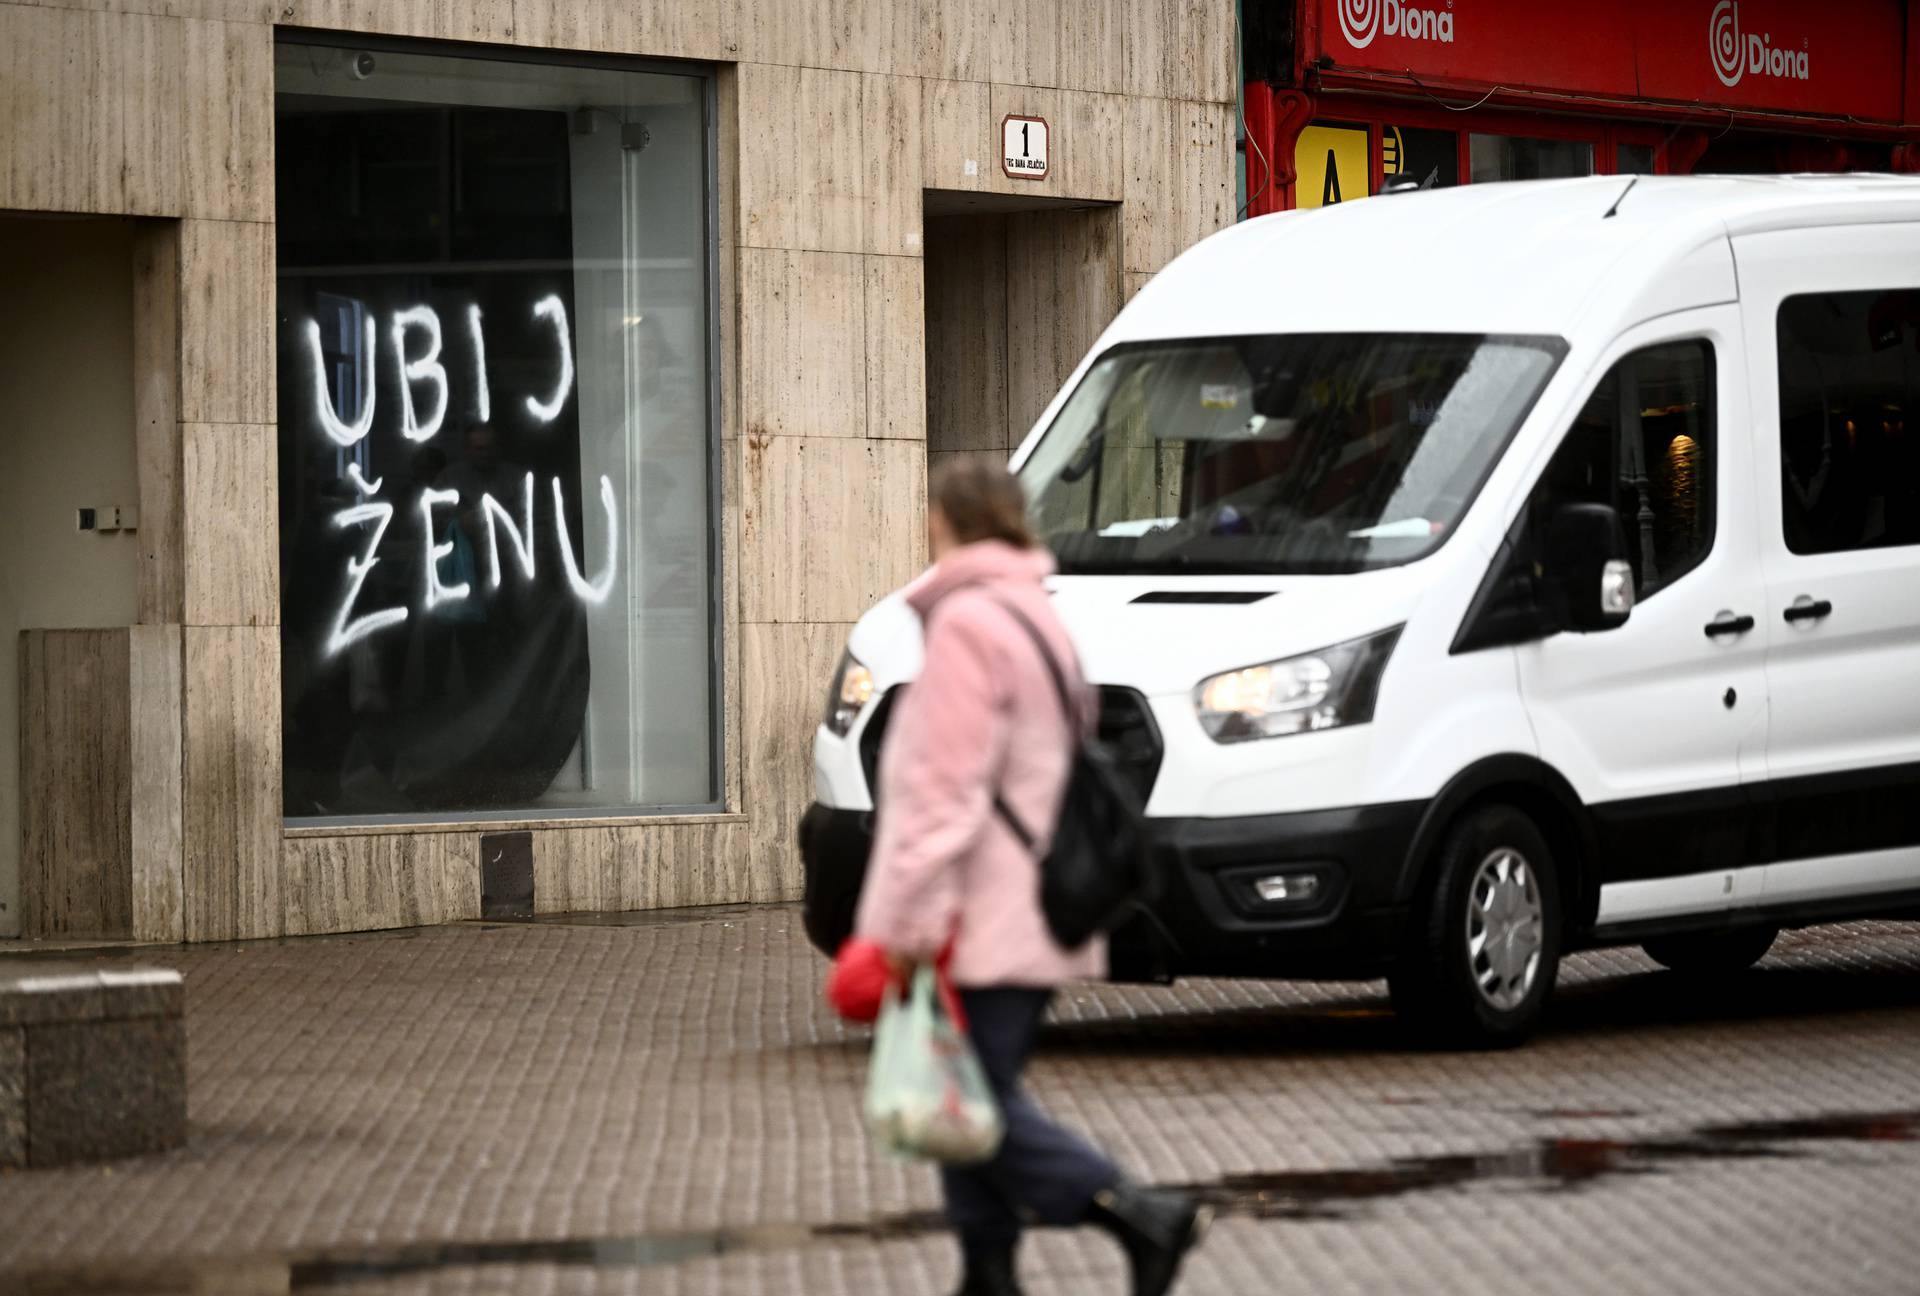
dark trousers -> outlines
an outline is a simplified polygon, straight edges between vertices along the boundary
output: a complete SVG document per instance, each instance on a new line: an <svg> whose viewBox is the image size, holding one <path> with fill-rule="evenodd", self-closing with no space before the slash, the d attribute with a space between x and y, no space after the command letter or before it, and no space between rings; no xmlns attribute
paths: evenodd
<svg viewBox="0 0 1920 1296"><path fill-rule="evenodd" d="M1055 1226L1082 1223L1096 1194L1117 1184L1121 1173L1108 1158L1046 1116L1021 1087L1021 1076L1035 1044L1041 1019L1053 994L1048 990L1017 988L960 990L972 1042L1007 1124L1004 1139L993 1160L976 1165L943 1167L941 1173L948 1217L966 1247L1010 1246L1019 1236L1024 1215Z"/></svg>

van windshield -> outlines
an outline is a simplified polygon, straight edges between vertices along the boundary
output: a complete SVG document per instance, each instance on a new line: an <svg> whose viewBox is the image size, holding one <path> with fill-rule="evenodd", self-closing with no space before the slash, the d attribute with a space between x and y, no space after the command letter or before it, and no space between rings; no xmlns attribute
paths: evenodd
<svg viewBox="0 0 1920 1296"><path fill-rule="evenodd" d="M1127 344L1106 353L1085 375L1020 470L1037 525L1065 572L1144 572L1341 574L1409 563L1437 548L1458 522L1566 351L1559 338L1456 334L1327 334L1251 336Z"/></svg>

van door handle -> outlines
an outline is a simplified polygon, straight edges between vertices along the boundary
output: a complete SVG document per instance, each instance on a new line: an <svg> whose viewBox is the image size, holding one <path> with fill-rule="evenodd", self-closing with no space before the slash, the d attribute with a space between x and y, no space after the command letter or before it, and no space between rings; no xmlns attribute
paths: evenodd
<svg viewBox="0 0 1920 1296"><path fill-rule="evenodd" d="M1736 615L1729 611L1722 610L1705 628L1706 635L1711 639L1724 635L1741 635L1753 629L1755 625L1755 619L1750 615Z"/></svg>
<svg viewBox="0 0 1920 1296"><path fill-rule="evenodd" d="M1832 606L1829 600L1814 600L1810 596L1800 595L1783 613L1785 620L1790 623L1806 620L1820 620L1831 614Z"/></svg>

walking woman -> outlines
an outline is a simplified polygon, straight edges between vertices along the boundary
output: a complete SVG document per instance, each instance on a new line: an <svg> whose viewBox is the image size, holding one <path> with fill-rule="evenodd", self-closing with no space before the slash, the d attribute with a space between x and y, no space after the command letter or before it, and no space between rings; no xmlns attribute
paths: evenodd
<svg viewBox="0 0 1920 1296"><path fill-rule="evenodd" d="M961 1296L1017 1294L1015 1251L1024 1221L1103 1227L1120 1241L1130 1259L1134 1293L1161 1296L1204 1223L1192 1198L1130 1184L1106 1156L1049 1119L1023 1090L1020 1079L1055 987L1105 971L1104 941L1067 951L1053 941L1040 908L1038 861L1005 821L1008 812L1044 843L1063 797L1077 726L1090 724L1094 700L1078 673L1073 646L1042 585L1053 563L1028 530L1025 497L1016 480L996 462L957 459L935 473L930 488L928 529L934 565L907 595L925 625L923 672L897 703L880 764L877 839L856 919L856 935L880 945L899 966L933 961L951 943L950 975L958 989L971 1039L1006 1119L1006 1138L991 1162L941 1169L947 1215L959 1238L964 1266ZM1020 617L1031 623L1082 701L1078 715L1064 715L1050 669Z"/></svg>

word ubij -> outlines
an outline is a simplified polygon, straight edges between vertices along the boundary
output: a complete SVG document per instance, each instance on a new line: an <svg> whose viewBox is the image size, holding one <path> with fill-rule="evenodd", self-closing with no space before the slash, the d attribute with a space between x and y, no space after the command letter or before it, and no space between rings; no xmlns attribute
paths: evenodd
<svg viewBox="0 0 1920 1296"><path fill-rule="evenodd" d="M451 383L440 357L443 340L441 319L431 307L417 306L393 313L387 333L401 371L401 434L410 441L426 443L440 431L449 407ZM407 622L411 609L399 605L355 614L356 606L395 511L394 503L377 498L385 478L367 479L357 462L348 464L346 476L362 500L335 513L330 522L336 531L365 526L365 549L346 563L347 585L323 651L329 658L379 631ZM529 471L521 482L518 516L490 493L482 493L478 509L484 522L488 588L498 590L505 580L499 551L502 532L523 580L537 579L534 545L535 476ZM562 566L568 586L583 603L599 606L610 596L618 565L618 506L611 480L602 474L598 487L605 520L600 572L589 580L575 560L559 477L549 483ZM444 584L439 565L456 550L454 540L436 541L435 510L457 508L461 498L457 489L423 489L415 505L422 548L422 605L427 612L473 597L472 583ZM315 422L337 447L352 447L370 434L379 386L369 372L358 411L343 419L328 388L327 369L318 322L309 319L305 331L312 362ZM561 299L551 294L532 305L533 318L548 322L555 333L557 360L554 388L543 397L527 396L523 407L538 425L553 423L573 390L575 375L567 314ZM465 315L473 348L479 419L491 421L491 403L480 309L470 304ZM376 323L370 315L364 323L364 351L370 371L377 352ZM425 404L416 401L416 386L427 386ZM408 354L411 340L424 341L417 354Z"/></svg>

